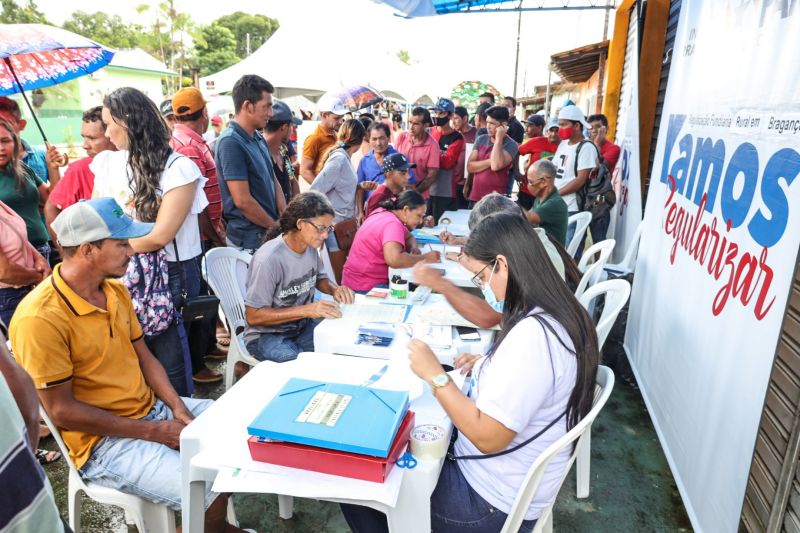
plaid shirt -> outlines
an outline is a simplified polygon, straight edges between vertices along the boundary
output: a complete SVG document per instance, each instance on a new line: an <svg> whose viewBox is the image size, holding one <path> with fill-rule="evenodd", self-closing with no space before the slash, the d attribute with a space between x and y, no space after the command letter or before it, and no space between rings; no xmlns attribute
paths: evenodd
<svg viewBox="0 0 800 533"><path fill-rule="evenodd" d="M212 223L217 230L221 232L222 205L217 173L213 154L203 137L180 122L175 125L170 143L174 151L190 158L200 168L201 172L207 179L204 189L208 202L208 212ZM202 236L207 239L207 235Z"/></svg>

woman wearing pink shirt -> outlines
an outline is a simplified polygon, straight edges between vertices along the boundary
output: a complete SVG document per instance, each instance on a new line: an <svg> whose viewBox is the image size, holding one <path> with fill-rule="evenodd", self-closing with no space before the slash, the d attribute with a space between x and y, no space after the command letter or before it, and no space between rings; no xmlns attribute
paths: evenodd
<svg viewBox="0 0 800 533"><path fill-rule="evenodd" d="M388 284L388 268L408 268L419 262L439 262L440 256L439 251L431 251L423 255L411 253L405 249L409 230L418 226L424 217L426 206L425 199L416 190L408 190L396 197L380 204L380 208L368 217L356 234L343 270L342 283L356 291L368 291L377 285Z"/></svg>

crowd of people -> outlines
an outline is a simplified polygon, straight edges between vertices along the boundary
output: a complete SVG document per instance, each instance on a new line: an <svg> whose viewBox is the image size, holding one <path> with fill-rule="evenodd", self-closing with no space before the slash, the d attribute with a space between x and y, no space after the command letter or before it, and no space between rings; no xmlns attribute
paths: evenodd
<svg viewBox="0 0 800 533"><path fill-rule="evenodd" d="M39 152L19 137L26 125L16 101L0 97L0 324L8 327L13 361L0 342L0 368L25 422L18 429L34 455L39 434L38 417L29 406L35 395L59 429L81 477L179 509L180 491L179 431L212 402L192 398L194 384L219 382L223 376L207 366L207 358L225 357L231 334L215 313L196 320L182 312L193 299L211 293L201 273L203 256L210 248L227 246L252 255L246 283L244 344L255 359L285 362L314 349L313 330L321 319L336 319L356 295L388 284L390 269L413 267L416 281L444 295L457 312L480 327L501 327L490 353L461 356L455 365L471 375L468 394L452 385L427 344L410 342L411 369L427 382L459 431L453 454L470 459L446 463L431 501L434 531L456 531L454 524L470 524L477 531L499 531L529 467L538 454L580 420L591 406L599 354L593 323L572 294L581 276L566 247L575 229L567 217L581 211L592 211L591 239L604 240L610 215L597 204L613 204L613 195L586 195L588 185L616 166L620 148L606 139L608 121L604 115L585 116L576 105L565 105L550 121L540 113L517 120L515 98L483 94L475 114L443 97L430 109L414 107L407 118L408 130L400 133L382 117L364 111L357 116L335 97L319 101L319 124L299 149L293 142L302 119L273 97L274 87L259 75L245 75L232 87L234 112L226 127L220 116L211 116L201 91L187 86L158 106L138 89L121 87L83 114L82 133L86 157L71 163L54 146ZM439 251L423 252L411 231L438 224L444 212L471 208L468 238L441 232L442 242L462 246L462 253L447 256L474 274L475 292L457 287L428 265L443 260ZM542 509L554 499L561 455L549 468L520 531L530 531ZM224 522L228 496L213 493L206 490L206 531L240 531ZM353 531L385 531L385 519L374 511L344 504L344 513ZM549 423L552 427L531 446L526 441ZM238 376L249 369L239 362Z"/></svg>

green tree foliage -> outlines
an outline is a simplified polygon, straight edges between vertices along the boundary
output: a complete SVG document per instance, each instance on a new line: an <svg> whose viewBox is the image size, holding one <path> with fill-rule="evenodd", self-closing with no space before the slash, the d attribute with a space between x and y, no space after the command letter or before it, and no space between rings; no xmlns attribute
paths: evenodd
<svg viewBox="0 0 800 533"><path fill-rule="evenodd" d="M236 52L237 44L236 39L232 31L219 23L215 22L207 26L202 27L195 35L195 56L199 69L200 76L205 76L219 71L238 62L240 58Z"/></svg>
<svg viewBox="0 0 800 533"><path fill-rule="evenodd" d="M401 49L402 50L398 50L397 54L396 54L399 60L406 64L410 64L411 60L411 58L410 54L407 50Z"/></svg>
<svg viewBox="0 0 800 533"><path fill-rule="evenodd" d="M0 16L0 22L13 24L22 23L52 24L47 19L43 12L40 11L33 0L29 0L21 5L14 0L0 0L0 4L2 7L2 13Z"/></svg>
<svg viewBox="0 0 800 533"><path fill-rule="evenodd" d="M180 12L175 8L174 0L165 0L152 9L149 4L140 4L136 9L141 14L149 14L153 17L151 24L141 35L140 46L148 52L160 59L166 67L178 73L178 79L167 78L167 91L170 95L176 91L185 72L192 72L194 65L194 59L191 54L193 50L189 45L191 40L190 35L194 28L191 18L187 13Z"/></svg>
<svg viewBox="0 0 800 533"><path fill-rule="evenodd" d="M75 11L65 22L63 26L65 29L84 36L112 48L135 48L140 46L140 35L144 30L138 25L130 25L124 22L120 16L116 15L111 16L103 12L88 13L81 11Z"/></svg>
<svg viewBox="0 0 800 533"><path fill-rule="evenodd" d="M278 20L259 14L253 15L239 11L219 18L213 22L229 29L235 37L237 45L236 52L239 57L243 58L247 56L247 34L249 34L250 46L251 53L260 47L278 28L279 24Z"/></svg>

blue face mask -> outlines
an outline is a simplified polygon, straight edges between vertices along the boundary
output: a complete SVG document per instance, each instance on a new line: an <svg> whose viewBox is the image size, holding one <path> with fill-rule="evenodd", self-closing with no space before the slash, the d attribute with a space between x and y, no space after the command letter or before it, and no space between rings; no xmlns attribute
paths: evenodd
<svg viewBox="0 0 800 533"><path fill-rule="evenodd" d="M489 280L485 283L483 288L482 293L486 301L490 306L494 310L499 313L503 314L504 305L504 301L498 301L490 285L491 280L492 278L497 264L496 263L492 270Z"/></svg>

